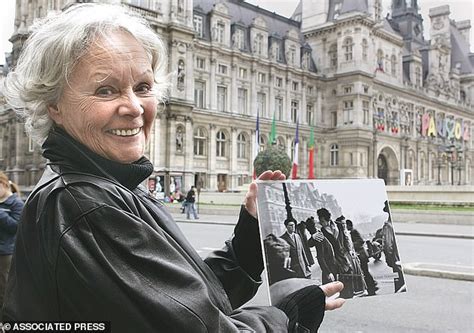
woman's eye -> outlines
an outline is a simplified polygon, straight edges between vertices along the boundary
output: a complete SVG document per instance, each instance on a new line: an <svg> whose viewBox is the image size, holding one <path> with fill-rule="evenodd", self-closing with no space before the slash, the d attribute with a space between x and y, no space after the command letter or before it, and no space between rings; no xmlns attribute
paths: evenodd
<svg viewBox="0 0 474 333"><path fill-rule="evenodd" d="M142 84L138 85L136 89L135 88L136 92L143 93L149 93L151 90L151 86L148 84Z"/></svg>
<svg viewBox="0 0 474 333"><path fill-rule="evenodd" d="M111 87L102 87L96 90L96 95L103 96L109 96L114 94L116 90Z"/></svg>

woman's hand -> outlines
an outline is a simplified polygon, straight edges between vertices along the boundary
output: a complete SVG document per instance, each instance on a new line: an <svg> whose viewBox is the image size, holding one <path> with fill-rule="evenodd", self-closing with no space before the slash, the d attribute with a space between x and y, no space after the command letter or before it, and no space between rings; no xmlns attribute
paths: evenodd
<svg viewBox="0 0 474 333"><path fill-rule="evenodd" d="M281 301L287 296L298 290L311 285L318 285L318 281L316 280L301 278L290 278L275 283L270 286L270 292L272 296L272 304L277 304ZM319 286L326 296L326 300L325 307L326 310L333 310L341 307L345 303L345 299L339 298L333 298L333 296L342 291L344 287L343 283L339 281L335 281L337 282L332 282Z"/></svg>
<svg viewBox="0 0 474 333"><path fill-rule="evenodd" d="M252 182L249 187L249 189L244 200L244 206L250 215L257 218L257 207L256 203L257 193L257 186L255 182ZM258 180L285 180L286 176L279 170L274 171L268 170L261 174L258 178Z"/></svg>

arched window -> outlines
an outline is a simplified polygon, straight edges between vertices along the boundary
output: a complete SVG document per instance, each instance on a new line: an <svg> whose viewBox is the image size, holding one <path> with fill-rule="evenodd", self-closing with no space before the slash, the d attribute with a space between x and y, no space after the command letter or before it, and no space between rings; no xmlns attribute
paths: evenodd
<svg viewBox="0 0 474 333"><path fill-rule="evenodd" d="M328 56L329 54L330 66L332 68L337 68L337 62L338 64L337 57L338 59L337 52L337 44L332 44L329 49Z"/></svg>
<svg viewBox="0 0 474 333"><path fill-rule="evenodd" d="M377 52L377 68L383 71L384 67L384 55L382 50L380 48Z"/></svg>
<svg viewBox="0 0 474 333"><path fill-rule="evenodd" d="M353 42L352 38L349 37L344 40L343 45L345 60L347 61L351 61L353 58Z"/></svg>
<svg viewBox="0 0 474 333"><path fill-rule="evenodd" d="M364 61L367 61L368 55L368 44L367 39L364 38L362 41L362 57Z"/></svg>
<svg viewBox="0 0 474 333"><path fill-rule="evenodd" d="M338 159L339 153L339 146L336 144L332 144L330 147L330 165L333 166L338 166L339 164L339 157Z"/></svg>
<svg viewBox="0 0 474 333"><path fill-rule="evenodd" d="M267 141L264 135L260 135L259 138L259 151L263 151L266 147L266 143Z"/></svg>
<svg viewBox="0 0 474 333"><path fill-rule="evenodd" d="M396 76L397 71L396 70L397 63L396 58L395 54L394 56L393 54L391 57L391 72L392 76Z"/></svg>
<svg viewBox="0 0 474 333"><path fill-rule="evenodd" d="M194 155L199 156L205 156L206 154L206 148L207 134L204 128L200 127L195 130L194 135Z"/></svg>
<svg viewBox="0 0 474 333"><path fill-rule="evenodd" d="M285 144L285 140L281 137L278 137L277 140L277 147L283 150L287 149L286 148Z"/></svg>
<svg viewBox="0 0 474 333"><path fill-rule="evenodd" d="M216 156L219 157L225 157L226 155L226 136L224 132L223 131L219 131L218 133L217 131L216 142Z"/></svg>
<svg viewBox="0 0 474 333"><path fill-rule="evenodd" d="M246 158L247 145L247 141L245 136L244 133L240 133L237 138L237 158Z"/></svg>

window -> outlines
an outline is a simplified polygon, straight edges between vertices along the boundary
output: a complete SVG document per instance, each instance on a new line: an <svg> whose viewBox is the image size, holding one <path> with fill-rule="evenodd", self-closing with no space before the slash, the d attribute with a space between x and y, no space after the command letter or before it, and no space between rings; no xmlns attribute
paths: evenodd
<svg viewBox="0 0 474 333"><path fill-rule="evenodd" d="M266 139L264 135L260 135L259 138L259 152L264 150L266 146Z"/></svg>
<svg viewBox="0 0 474 333"><path fill-rule="evenodd" d="M200 127L195 130L194 135L194 155L199 156L205 156L205 154L206 142L207 138L205 130L201 127Z"/></svg>
<svg viewBox="0 0 474 333"><path fill-rule="evenodd" d="M198 15L194 15L194 29L196 33L199 38L203 38L203 21L202 17Z"/></svg>
<svg viewBox="0 0 474 333"><path fill-rule="evenodd" d="M279 97L276 97L275 100L275 116L276 120L283 120L283 99Z"/></svg>
<svg viewBox="0 0 474 333"><path fill-rule="evenodd" d="M351 152L350 154L349 152L349 165L352 166L354 165L354 159L355 161L354 155L355 154Z"/></svg>
<svg viewBox="0 0 474 333"><path fill-rule="evenodd" d="M276 77L275 83L276 87L281 87L279 88L283 87L283 79L280 77Z"/></svg>
<svg viewBox="0 0 474 333"><path fill-rule="evenodd" d="M237 158L246 158L246 139L244 134L242 133L240 133L237 138Z"/></svg>
<svg viewBox="0 0 474 333"><path fill-rule="evenodd" d="M287 63L294 65L296 61L296 50L294 46L290 46L289 51L289 59L287 59Z"/></svg>
<svg viewBox="0 0 474 333"><path fill-rule="evenodd" d="M247 89L239 88L238 91L238 110L240 114L247 114L248 94Z"/></svg>
<svg viewBox="0 0 474 333"><path fill-rule="evenodd" d="M222 86L218 86L217 89L217 107L218 111L226 111L227 109L227 87Z"/></svg>
<svg viewBox="0 0 474 333"><path fill-rule="evenodd" d="M240 67L239 70L239 78L244 79L248 78L247 77L247 69L245 68Z"/></svg>
<svg viewBox="0 0 474 333"><path fill-rule="evenodd" d="M363 124L365 125L369 125L369 101L362 101L363 117Z"/></svg>
<svg viewBox="0 0 474 333"><path fill-rule="evenodd" d="M396 56L394 55L392 55L391 58L391 74L392 76L396 76L397 70L396 66L397 66Z"/></svg>
<svg viewBox="0 0 474 333"><path fill-rule="evenodd" d="M365 165L364 154L365 153L360 153L360 166L364 166Z"/></svg>
<svg viewBox="0 0 474 333"><path fill-rule="evenodd" d="M314 109L313 104L307 104L306 116L308 125L314 125Z"/></svg>
<svg viewBox="0 0 474 333"><path fill-rule="evenodd" d="M344 101L343 104L344 104L343 111L343 118L344 124L348 124L353 122L352 116L353 112L353 101Z"/></svg>
<svg viewBox="0 0 474 333"><path fill-rule="evenodd" d="M226 136L224 132L223 131L219 131L217 134L216 139L216 156L219 157L225 157L226 155Z"/></svg>
<svg viewBox="0 0 474 333"><path fill-rule="evenodd" d="M336 127L337 125L337 111L332 111L331 114L331 127Z"/></svg>
<svg viewBox="0 0 474 333"><path fill-rule="evenodd" d="M264 73L259 72L258 75L258 82L261 83L266 83L266 74Z"/></svg>
<svg viewBox="0 0 474 333"><path fill-rule="evenodd" d="M201 69L205 69L205 59L200 57L196 57L196 68Z"/></svg>
<svg viewBox="0 0 474 333"><path fill-rule="evenodd" d="M384 67L383 60L384 62L384 57L383 52L380 48L377 52L377 68L383 71Z"/></svg>
<svg viewBox="0 0 474 333"><path fill-rule="evenodd" d="M222 64L219 64L218 67L218 73L220 74L227 75L227 66Z"/></svg>
<svg viewBox="0 0 474 333"><path fill-rule="evenodd" d="M30 136L28 139L29 139L28 142L28 152L34 152L35 145L33 140Z"/></svg>
<svg viewBox="0 0 474 333"><path fill-rule="evenodd" d="M297 83L299 82L293 81L292 84L292 90L294 91L298 91L299 84Z"/></svg>
<svg viewBox="0 0 474 333"><path fill-rule="evenodd" d="M292 100L291 103L291 121L294 123L298 122L297 121L298 110L299 106L298 101L294 100Z"/></svg>
<svg viewBox="0 0 474 333"><path fill-rule="evenodd" d="M339 164L339 148L337 144L332 144L330 147L330 165L333 166L338 166Z"/></svg>
<svg viewBox="0 0 474 333"><path fill-rule="evenodd" d="M240 50L243 50L244 48L245 43L244 36L244 31L240 29L236 29L235 32L235 44L234 46Z"/></svg>
<svg viewBox="0 0 474 333"><path fill-rule="evenodd" d="M353 58L353 42L352 38L349 37L344 40L343 45L345 60L347 61L351 61Z"/></svg>
<svg viewBox="0 0 474 333"><path fill-rule="evenodd" d="M201 81L195 81L194 90L194 94L195 106L198 108L204 108L205 102L205 82Z"/></svg>
<svg viewBox="0 0 474 333"><path fill-rule="evenodd" d="M275 56L277 61L280 62L282 61L282 57L280 43L278 42L274 42L275 48L274 47L275 52Z"/></svg>
<svg viewBox="0 0 474 333"><path fill-rule="evenodd" d="M352 86L346 86L342 89L344 90L344 94L351 94L352 92Z"/></svg>
<svg viewBox="0 0 474 333"><path fill-rule="evenodd" d="M225 28L225 24L221 22L218 22L217 25L217 41L220 43L224 43Z"/></svg>
<svg viewBox="0 0 474 333"><path fill-rule="evenodd" d="M266 95L263 93L257 93L257 111L259 115L265 116L266 108Z"/></svg>
<svg viewBox="0 0 474 333"><path fill-rule="evenodd" d="M329 53L330 65L331 68L336 69L338 61L337 60L337 46L336 44L332 44L329 49Z"/></svg>
<svg viewBox="0 0 474 333"><path fill-rule="evenodd" d="M421 68L418 66L416 66L415 71L415 84L417 87L421 87Z"/></svg>
<svg viewBox="0 0 474 333"><path fill-rule="evenodd" d="M368 55L368 43L366 39L363 39L362 42L362 59L365 61L367 61Z"/></svg>
<svg viewBox="0 0 474 333"><path fill-rule="evenodd" d="M259 33L255 38L254 45L254 53L259 54L257 55L262 55L263 53L263 35Z"/></svg>

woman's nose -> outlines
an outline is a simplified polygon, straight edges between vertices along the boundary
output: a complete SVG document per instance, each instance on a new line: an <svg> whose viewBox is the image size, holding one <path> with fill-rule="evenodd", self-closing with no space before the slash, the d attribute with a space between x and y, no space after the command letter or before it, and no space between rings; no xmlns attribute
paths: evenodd
<svg viewBox="0 0 474 333"><path fill-rule="evenodd" d="M120 107L119 113L122 115L128 115L136 117L139 116L144 113L144 109L137 95L133 92L130 92L125 96L123 104Z"/></svg>

